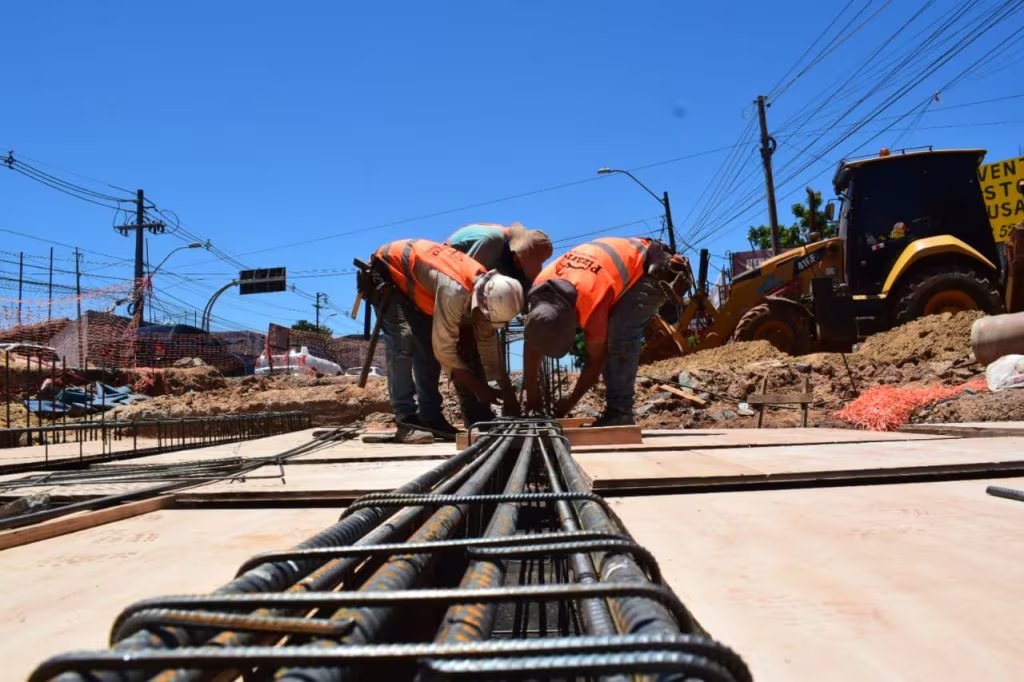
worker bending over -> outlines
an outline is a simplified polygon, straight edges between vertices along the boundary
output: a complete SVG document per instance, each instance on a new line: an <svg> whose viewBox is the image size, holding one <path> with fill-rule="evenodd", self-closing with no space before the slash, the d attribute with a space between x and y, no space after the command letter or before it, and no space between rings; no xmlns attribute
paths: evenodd
<svg viewBox="0 0 1024 682"><path fill-rule="evenodd" d="M573 248L541 271L528 295L528 314L525 327L524 379L527 396L527 411L538 412L543 408L538 375L543 356L560 358L567 354L573 345L578 327L582 328L586 347L585 363L571 394L554 405L555 416L565 416L595 383L603 371L606 387L606 409L594 426L633 425L633 405L641 342L646 326L666 300L666 286L679 293L690 287L689 267L684 258L671 257L659 241L636 238L603 238Z"/></svg>
<svg viewBox="0 0 1024 682"><path fill-rule="evenodd" d="M449 246L422 239L392 241L376 250L370 267L394 287L383 310L379 310L387 357L389 398L399 429L396 439L401 441L416 429L453 439L456 430L443 416L439 382L441 367L449 373L456 386L467 428L474 422L491 418L490 404L504 401L507 409L517 414L518 404L503 362L496 330L523 309L523 288L516 280L488 270L475 260ZM484 372L473 372L470 365L477 356ZM464 342L460 353L460 332Z"/></svg>
<svg viewBox="0 0 1024 682"><path fill-rule="evenodd" d="M551 257L553 251L551 241L547 234L539 230L530 230L517 223L507 226L489 223L477 223L464 226L452 234L446 243L468 255L489 270L495 269L501 274L518 280L527 292L541 270L545 261Z"/></svg>

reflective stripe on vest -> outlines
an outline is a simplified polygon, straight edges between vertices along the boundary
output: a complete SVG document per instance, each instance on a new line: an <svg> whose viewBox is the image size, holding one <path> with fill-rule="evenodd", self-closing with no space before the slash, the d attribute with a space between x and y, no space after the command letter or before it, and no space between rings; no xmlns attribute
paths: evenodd
<svg viewBox="0 0 1024 682"><path fill-rule="evenodd" d="M436 271L459 283L466 291L471 291L476 277L486 272L485 268L472 258L449 246L427 240L413 239L388 243L378 249L374 256L386 264L393 284L409 297L418 309L429 315L433 315L436 290L432 280L416 276L417 268Z"/></svg>
<svg viewBox="0 0 1024 682"><path fill-rule="evenodd" d="M578 322L581 327L586 327L591 315L600 303L611 293L612 301L617 301L645 272L646 255L650 241L645 239L629 238L603 238L574 248L544 268L535 281L534 285L550 279L559 278L570 282L577 289L577 302L576 306Z"/></svg>

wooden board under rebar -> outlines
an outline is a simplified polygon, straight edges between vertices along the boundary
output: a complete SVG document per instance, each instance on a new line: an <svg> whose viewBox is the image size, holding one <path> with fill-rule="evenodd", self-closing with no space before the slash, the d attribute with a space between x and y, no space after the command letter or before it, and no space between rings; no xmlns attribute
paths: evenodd
<svg viewBox="0 0 1024 682"><path fill-rule="evenodd" d="M1024 624L1015 608L1024 575L1019 549L1024 545L1024 503L992 497L984 492L989 483L1024 489L1024 478L867 487L620 498L610 502L638 542L654 553L667 580L711 635L737 650L751 666L755 680L1019 680Z"/></svg>
<svg viewBox="0 0 1024 682"><path fill-rule="evenodd" d="M4 663L3 680L23 680L44 657L77 649L105 648L110 627L119 612L134 601L160 595L210 592L230 580L242 561L261 551L291 547L335 522L339 512L334 509L265 509L257 510L165 510L0 552L0 581L4 586L4 606L0 626L0 659Z"/></svg>

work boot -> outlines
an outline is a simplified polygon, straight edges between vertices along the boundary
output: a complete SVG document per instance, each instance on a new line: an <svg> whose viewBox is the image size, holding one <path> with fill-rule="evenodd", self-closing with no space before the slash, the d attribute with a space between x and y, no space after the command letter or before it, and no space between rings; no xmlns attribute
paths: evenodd
<svg viewBox="0 0 1024 682"><path fill-rule="evenodd" d="M404 444L430 444L434 442L434 436L429 432L412 428L401 424L399 424L394 438L394 442Z"/></svg>
<svg viewBox="0 0 1024 682"><path fill-rule="evenodd" d="M404 426L409 429L429 432L440 440L455 442L457 430L442 417L428 420L417 413L401 418L396 418L396 422L400 428Z"/></svg>
<svg viewBox="0 0 1024 682"><path fill-rule="evenodd" d="M635 425L634 416L630 413L623 412L609 408L606 408L605 412L592 424L592 427L623 426Z"/></svg>

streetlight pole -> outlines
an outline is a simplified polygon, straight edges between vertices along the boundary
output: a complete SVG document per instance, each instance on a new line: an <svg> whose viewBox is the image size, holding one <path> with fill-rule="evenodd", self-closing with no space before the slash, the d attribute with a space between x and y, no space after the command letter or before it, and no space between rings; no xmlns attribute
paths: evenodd
<svg viewBox="0 0 1024 682"><path fill-rule="evenodd" d="M676 236L672 218L668 192L664 191L660 197L630 172L622 169L601 168L596 172L600 175L617 173L626 175L641 187L657 201L661 204L664 210L666 229L667 227L669 242L669 248L673 254L677 253Z"/></svg>
<svg viewBox="0 0 1024 682"><path fill-rule="evenodd" d="M173 254L181 250L200 248L204 247L204 244L199 242L193 242L186 245L181 246L171 250L149 274L147 278L150 287L154 276ZM137 315L142 305L142 300L145 287L142 278L139 278L138 293L134 298L133 307L130 311L131 314ZM111 307L110 312L118 305L123 302L123 299L117 302Z"/></svg>

